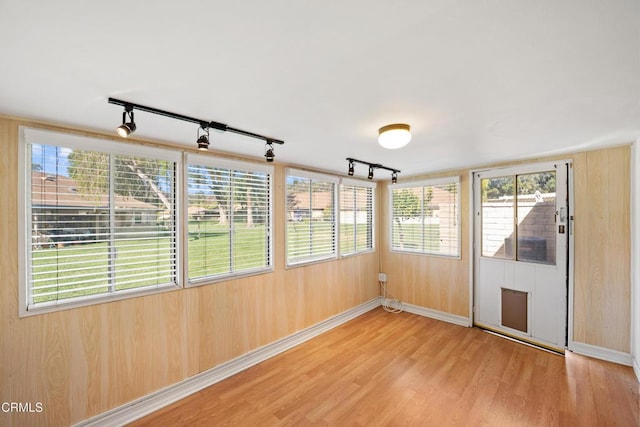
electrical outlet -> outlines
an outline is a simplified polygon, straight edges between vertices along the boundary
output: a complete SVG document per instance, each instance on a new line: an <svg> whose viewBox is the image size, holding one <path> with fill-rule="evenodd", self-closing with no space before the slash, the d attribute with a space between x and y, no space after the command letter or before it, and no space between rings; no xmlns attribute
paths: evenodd
<svg viewBox="0 0 640 427"><path fill-rule="evenodd" d="M378 276L378 280L381 282L386 282L387 280L387 275L384 273L379 273Z"/></svg>

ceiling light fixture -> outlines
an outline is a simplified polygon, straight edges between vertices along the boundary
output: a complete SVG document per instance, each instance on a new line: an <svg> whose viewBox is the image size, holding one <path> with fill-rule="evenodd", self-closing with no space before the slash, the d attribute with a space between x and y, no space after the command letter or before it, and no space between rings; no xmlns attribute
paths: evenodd
<svg viewBox="0 0 640 427"><path fill-rule="evenodd" d="M136 129L136 125L134 119L134 114L132 106L125 105L125 110L122 116L122 123L116 130L119 135L124 138L128 137L130 134L134 133ZM127 123L127 116L130 119Z"/></svg>
<svg viewBox="0 0 640 427"><path fill-rule="evenodd" d="M272 144L272 141L268 141L265 145L265 157L267 162L273 162L275 156L274 152L274 148Z"/></svg>
<svg viewBox="0 0 640 427"><path fill-rule="evenodd" d="M136 126L134 120L134 109L179 120L196 123L207 133L201 136L198 130L198 149L203 150L208 149L209 142L208 137L210 128L224 132L230 132L258 139L264 140L270 148L265 155L268 162L272 162L274 157L273 150L273 143L283 145L284 141L243 130L231 127L225 124L213 121L207 121L175 113L125 101L113 98L108 98L108 103L113 104L120 105L125 108L122 124L117 130L118 134L125 138L136 130ZM127 123L127 115L130 119Z"/></svg>
<svg viewBox="0 0 640 427"><path fill-rule="evenodd" d="M207 151L209 146L209 128L206 123L204 123L198 128L197 135L198 135L197 140L197 144L198 150L205 151ZM203 133L201 135L200 132L202 129Z"/></svg>
<svg viewBox="0 0 640 427"><path fill-rule="evenodd" d="M409 143L411 139L410 126L407 124L391 124L381 127L379 130L378 142L383 147L389 149L395 149L400 148Z"/></svg>
<svg viewBox="0 0 640 427"><path fill-rule="evenodd" d="M392 184L397 183L397 174L401 172L400 170L388 167L378 163L372 163L352 158L345 158L348 162L348 175L353 177L354 173L354 163L358 163L370 166L367 178L370 180L372 180L374 176L374 169L384 169L388 170L392 172L391 180Z"/></svg>

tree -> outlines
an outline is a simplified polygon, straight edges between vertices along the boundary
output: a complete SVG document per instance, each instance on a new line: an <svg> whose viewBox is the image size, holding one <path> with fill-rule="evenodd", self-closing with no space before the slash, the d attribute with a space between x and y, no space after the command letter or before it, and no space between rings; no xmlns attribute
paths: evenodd
<svg viewBox="0 0 640 427"><path fill-rule="evenodd" d="M287 191L286 200L287 208L287 212L294 212L299 203L299 201L296 196L296 194L290 191ZM291 217L287 219L290 221L295 220L295 217Z"/></svg>
<svg viewBox="0 0 640 427"><path fill-rule="evenodd" d="M393 190L393 218L397 225L398 235L400 241L400 245L403 246L404 238L402 227L402 223L407 220L420 214L420 197L410 189L406 188L405 189Z"/></svg>
<svg viewBox="0 0 640 427"><path fill-rule="evenodd" d="M212 194L212 197L217 204L219 215L219 224L224 225L229 225L229 220L231 199L230 194L230 174L228 169L224 169L207 167L206 170L210 181L209 188Z"/></svg>
<svg viewBox="0 0 640 427"><path fill-rule="evenodd" d="M393 200L393 215L395 220L406 220L416 216L420 213L420 198L410 189L403 189L396 191L394 189Z"/></svg>
<svg viewBox="0 0 640 427"><path fill-rule="evenodd" d="M556 193L556 175L554 171L545 172L497 177L482 179L481 183L482 191L482 200L485 201L498 199L505 196L514 197L514 184L517 184L517 191L518 195L528 195L535 194L537 190L541 193Z"/></svg>
<svg viewBox="0 0 640 427"><path fill-rule="evenodd" d="M113 190L115 194L132 198L171 210L171 203L166 194L162 191L161 186L167 185L173 172L167 161L141 158L132 156L118 155L111 156L105 153L74 149L68 156L69 165L68 170L69 174L77 183L77 190L83 194L96 197L109 194L109 185L110 161L114 162L114 186Z"/></svg>

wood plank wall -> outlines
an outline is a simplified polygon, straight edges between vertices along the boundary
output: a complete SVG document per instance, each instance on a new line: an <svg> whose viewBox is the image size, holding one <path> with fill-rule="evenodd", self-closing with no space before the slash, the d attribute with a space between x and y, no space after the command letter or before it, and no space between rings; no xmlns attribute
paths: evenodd
<svg viewBox="0 0 640 427"><path fill-rule="evenodd" d="M213 284L18 319L18 233L17 228L18 126L27 122L0 118L0 223L0 379L0 402L42 402L42 413L20 414L0 412L0 426L30 426L35 425L62 426L78 422L161 389L375 298L380 293L377 282L378 253L371 253L286 270L284 257L285 213L284 166L276 164L274 194L274 234L275 272Z"/></svg>
<svg viewBox="0 0 640 427"><path fill-rule="evenodd" d="M575 196L575 311L574 340L626 353L630 353L630 331L631 307L630 248L631 243L630 228L630 173L631 157L630 146L582 153L575 156L574 176L576 189Z"/></svg>
<svg viewBox="0 0 640 427"><path fill-rule="evenodd" d="M470 188L468 171L453 171L448 173L440 174L425 175L402 180L406 181L455 176L460 176L460 213L462 240L461 253L460 259L393 252L389 250L390 245L389 190L389 186L381 186L381 211L384 225L381 231L381 271L387 273L387 288L395 298L411 304L469 318L469 271L471 259L469 252L469 222L468 218Z"/></svg>
<svg viewBox="0 0 640 427"><path fill-rule="evenodd" d="M630 292L630 145L555 157L492 165L486 168L551 160L572 159L574 171L575 229L575 256L574 341L626 353L630 353L630 323L631 319ZM461 182L461 208L462 234L461 259L453 259L396 253L389 250L388 190L382 186L381 211L385 225L381 231L381 270L387 274L389 291L403 302L462 316L469 317L469 268L472 256L469 252L469 219L470 169L406 178L400 182L459 175Z"/></svg>
<svg viewBox="0 0 640 427"><path fill-rule="evenodd" d="M42 402L44 411L37 414L0 414L0 425L69 425L126 403L215 366L365 302L378 295L377 271L387 272L390 291L405 302L461 316L469 316L469 180L469 169L415 177L419 179L455 175L461 177L462 258L456 259L392 253L388 250L388 195L384 184L379 186L378 252L290 269L284 266L284 166L275 164L274 234L275 272L210 285L18 319L17 188L18 125L33 123L0 118L0 260L0 402ZM630 149L626 146L564 156L574 160L576 218L575 341L629 353L630 293L630 216L629 211Z"/></svg>

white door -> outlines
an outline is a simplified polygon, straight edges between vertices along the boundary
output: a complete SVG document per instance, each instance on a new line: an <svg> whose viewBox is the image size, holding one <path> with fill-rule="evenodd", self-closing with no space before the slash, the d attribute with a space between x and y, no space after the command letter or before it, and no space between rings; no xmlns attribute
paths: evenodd
<svg viewBox="0 0 640 427"><path fill-rule="evenodd" d="M561 161L482 171L474 173L474 321L476 325L556 350L563 350L567 344L567 312L569 225L568 180L570 161Z"/></svg>

